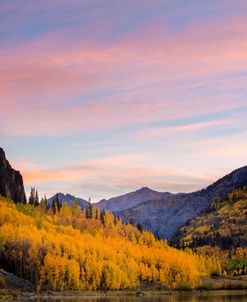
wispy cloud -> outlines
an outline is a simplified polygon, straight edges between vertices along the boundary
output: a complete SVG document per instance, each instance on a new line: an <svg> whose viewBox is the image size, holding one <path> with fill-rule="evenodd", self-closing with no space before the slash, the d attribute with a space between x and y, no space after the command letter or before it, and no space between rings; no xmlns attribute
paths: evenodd
<svg viewBox="0 0 247 302"><path fill-rule="evenodd" d="M177 135L183 135L183 137L186 133L187 138L191 134L202 130L209 129L215 131L223 127L235 126L235 120L233 119L225 119L223 120L217 120L201 122L187 124L176 126L156 127L150 128L146 130L138 130L134 135L134 137L141 139L160 139L166 137Z"/></svg>
<svg viewBox="0 0 247 302"><path fill-rule="evenodd" d="M185 5L179 0L97 1L23 1L2 1L0 8L0 143L7 146L15 157L20 151L23 157L14 163L23 172L26 186L37 183L42 191L52 193L57 190L69 190L88 195L92 190L98 197L105 197L147 185L162 190L187 191L202 187L219 176L245 162L247 73L247 33L246 4L243 0L225 1L190 1ZM42 165L30 163L31 152L37 163L48 162Z"/></svg>
<svg viewBox="0 0 247 302"><path fill-rule="evenodd" d="M203 96L190 99L167 96L173 90L178 89L180 93L184 93L185 83L192 82L202 85L211 85L212 76L217 82L217 77L223 77L232 73L245 71L247 59L247 40L243 29L246 25L246 19L235 20L231 28L227 22L220 24L200 24L191 26L183 32L171 37L162 32L153 38L152 29L147 36L146 31L134 33L106 45L102 43L87 44L79 42L66 46L66 37L61 36L57 39L55 33L11 51L0 51L1 57L5 58L1 65L0 80L1 105L3 109L1 117L3 126L2 131L6 133L18 135L53 135L79 132L90 129L118 126L134 123L142 123L162 119L187 117L209 112L233 108L246 104L246 100L241 98L231 99L213 98L208 92ZM229 91L229 80L226 79L225 89ZM60 127L62 119L65 127Z"/></svg>
<svg viewBox="0 0 247 302"><path fill-rule="evenodd" d="M194 190L201 187L206 183L208 183L210 179L201 175L202 174L167 168L163 168L143 166L142 163L143 159L150 157L144 154L128 155L108 157L84 162L75 162L68 165L50 167L24 162L19 162L15 163L16 167L22 171L25 183L27 188L33 185L39 186L46 183L52 182L57 184L56 187L58 191L63 191L68 190L76 194L87 196L91 195L95 198L110 197L110 193L103 189L109 187L115 187L115 189L120 191L127 188L135 190L143 186L147 186L147 184L152 187L164 191L170 190L175 191ZM95 191L90 191L93 185L99 188ZM76 184L81 187L75 190ZM90 185L85 189L85 184ZM41 190L42 194L48 193ZM67 186L71 183L71 187Z"/></svg>

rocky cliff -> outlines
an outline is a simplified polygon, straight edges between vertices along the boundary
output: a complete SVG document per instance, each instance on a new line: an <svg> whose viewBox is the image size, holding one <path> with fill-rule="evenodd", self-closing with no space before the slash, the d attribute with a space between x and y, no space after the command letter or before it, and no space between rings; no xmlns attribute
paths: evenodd
<svg viewBox="0 0 247 302"><path fill-rule="evenodd" d="M5 152L1 147L0 149L0 195L1 195L8 198L13 200L15 202L26 202L26 198L24 189L22 176L19 171L14 170L9 163L5 156Z"/></svg>

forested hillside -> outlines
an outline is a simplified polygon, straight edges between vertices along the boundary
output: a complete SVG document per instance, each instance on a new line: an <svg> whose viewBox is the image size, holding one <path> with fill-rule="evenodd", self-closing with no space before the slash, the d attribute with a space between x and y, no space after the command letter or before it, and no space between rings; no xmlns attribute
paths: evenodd
<svg viewBox="0 0 247 302"><path fill-rule="evenodd" d="M247 185L247 166L245 166L231 172L231 173L221 178L206 188L195 192L189 193L167 194L160 199L152 199L138 204L126 210L117 212L125 222L132 221L137 224L138 223L142 224L144 228L150 231L160 238L170 240L181 226L185 225L190 220L196 217L210 205L217 200L226 198L227 194L240 187Z"/></svg>
<svg viewBox="0 0 247 302"><path fill-rule="evenodd" d="M22 204L15 204L8 199L0 198L0 257L1 267L25 279L32 281L36 285L37 290L48 289L58 290L71 289L75 290L86 289L117 289L136 288L143 282L148 282L170 288L188 287L192 288L198 285L200 277L209 275L216 272L220 272L220 265L216 259L195 255L189 250L185 252L169 247L165 241L159 241L150 233L146 231L142 232L130 224L125 225L109 212L101 212L97 209L88 208L83 212L75 202L70 209L66 204L60 209L46 209L45 204L41 203L38 207Z"/></svg>
<svg viewBox="0 0 247 302"><path fill-rule="evenodd" d="M193 219L186 225L181 228L173 238L173 242L177 247L182 248L189 247L200 253L217 256L222 262L226 264L226 269L235 274L247 274L247 190L247 186L237 189L228 194L225 199L219 199L215 201L200 215Z"/></svg>

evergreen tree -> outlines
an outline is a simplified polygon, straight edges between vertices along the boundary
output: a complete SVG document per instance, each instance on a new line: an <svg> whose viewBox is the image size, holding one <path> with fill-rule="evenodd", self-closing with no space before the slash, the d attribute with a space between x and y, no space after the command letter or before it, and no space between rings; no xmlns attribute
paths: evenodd
<svg viewBox="0 0 247 302"><path fill-rule="evenodd" d="M53 201L52 202L52 209L54 214L59 213L62 206L60 203L59 198L57 193L54 197Z"/></svg>
<svg viewBox="0 0 247 302"><path fill-rule="evenodd" d="M85 211L85 215L86 219L89 219L89 206L87 203Z"/></svg>
<svg viewBox="0 0 247 302"><path fill-rule="evenodd" d="M138 223L137 225L137 229L142 233L143 232L143 228L142 224Z"/></svg>
<svg viewBox="0 0 247 302"><path fill-rule="evenodd" d="M36 189L35 193L34 204L35 207L39 206L39 199L38 192Z"/></svg>
<svg viewBox="0 0 247 302"><path fill-rule="evenodd" d="M29 203L30 205L34 205L35 204L36 192L34 187L31 187L31 190L29 198Z"/></svg>
<svg viewBox="0 0 247 302"><path fill-rule="evenodd" d="M114 223L115 227L117 223L117 217L118 216L114 215Z"/></svg>
<svg viewBox="0 0 247 302"><path fill-rule="evenodd" d="M99 218L99 211L97 207L95 210L95 219L98 220Z"/></svg>
<svg viewBox="0 0 247 302"><path fill-rule="evenodd" d="M87 219L91 219L92 217L92 206L89 202L89 204L87 204L86 209L86 217Z"/></svg>
<svg viewBox="0 0 247 302"><path fill-rule="evenodd" d="M52 201L52 204L51 208L53 212L54 216L56 214L57 210L55 199L55 197Z"/></svg>
<svg viewBox="0 0 247 302"><path fill-rule="evenodd" d="M57 205L58 213L59 213L62 207L62 202L61 200L61 204L57 195Z"/></svg>
<svg viewBox="0 0 247 302"><path fill-rule="evenodd" d="M100 210L100 220L103 225L105 225L105 211L104 208L101 212Z"/></svg>
<svg viewBox="0 0 247 302"><path fill-rule="evenodd" d="M44 196L44 200L45 206L47 210L50 208L48 204L48 202L45 194Z"/></svg>
<svg viewBox="0 0 247 302"><path fill-rule="evenodd" d="M91 203L89 205L89 217L90 219L93 218L93 209Z"/></svg>
<svg viewBox="0 0 247 302"><path fill-rule="evenodd" d="M47 200L45 195L44 197L42 197L40 201L39 206L43 213L46 213L48 209L47 204Z"/></svg>

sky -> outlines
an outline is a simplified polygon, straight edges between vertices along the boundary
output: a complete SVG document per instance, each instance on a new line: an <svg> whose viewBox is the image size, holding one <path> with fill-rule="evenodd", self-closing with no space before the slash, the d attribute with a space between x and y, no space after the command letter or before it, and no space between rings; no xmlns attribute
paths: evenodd
<svg viewBox="0 0 247 302"><path fill-rule="evenodd" d="M58 192L69 193L86 199L90 196L93 202L128 192L146 186L159 191L188 192L202 188L235 169L247 165L247 0L101 0L21 0L0 0L0 144L13 167L23 174L27 196L31 186L36 186L41 196L45 193L48 197Z"/></svg>

